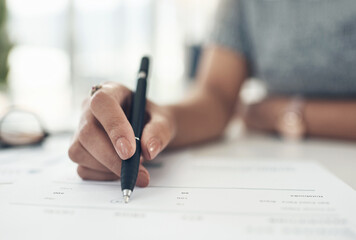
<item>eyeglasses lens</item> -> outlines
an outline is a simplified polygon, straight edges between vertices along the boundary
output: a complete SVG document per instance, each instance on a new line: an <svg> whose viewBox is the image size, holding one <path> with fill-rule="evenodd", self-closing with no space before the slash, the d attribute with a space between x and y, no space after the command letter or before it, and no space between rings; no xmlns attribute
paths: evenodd
<svg viewBox="0 0 356 240"><path fill-rule="evenodd" d="M32 114L27 112L17 111L12 111L5 115L1 123L0 128L0 138L2 142L8 145L14 145L12 146L20 145L24 145L31 144L39 142L44 138L45 134L43 130L42 126L40 122L36 117L36 116Z"/></svg>

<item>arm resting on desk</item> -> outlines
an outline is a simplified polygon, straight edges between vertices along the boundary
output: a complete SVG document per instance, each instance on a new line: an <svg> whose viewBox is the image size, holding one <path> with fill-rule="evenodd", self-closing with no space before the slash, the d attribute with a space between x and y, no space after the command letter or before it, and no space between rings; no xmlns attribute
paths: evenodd
<svg viewBox="0 0 356 240"><path fill-rule="evenodd" d="M315 99L311 100L306 100L304 108L304 117L307 133L310 136L335 138L356 140L356 100L318 100ZM278 118L291 100L287 98L276 97L274 98L270 98L262 102L249 107L248 113L246 115L245 121L248 127L266 131L276 131L276 123Z"/></svg>
<svg viewBox="0 0 356 240"><path fill-rule="evenodd" d="M308 101L305 107L305 119L307 127L308 134L313 136L328 137L351 139L356 140L356 100L342 101L322 101L314 100L312 101Z"/></svg>

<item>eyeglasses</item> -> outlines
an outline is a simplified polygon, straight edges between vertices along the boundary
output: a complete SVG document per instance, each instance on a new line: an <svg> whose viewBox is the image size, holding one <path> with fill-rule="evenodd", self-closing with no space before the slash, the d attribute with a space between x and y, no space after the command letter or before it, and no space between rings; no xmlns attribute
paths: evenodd
<svg viewBox="0 0 356 240"><path fill-rule="evenodd" d="M45 129L40 119L37 115L32 112L13 107L13 108L6 112L0 120L0 148L12 147L28 145L34 145L42 143L49 134Z"/></svg>

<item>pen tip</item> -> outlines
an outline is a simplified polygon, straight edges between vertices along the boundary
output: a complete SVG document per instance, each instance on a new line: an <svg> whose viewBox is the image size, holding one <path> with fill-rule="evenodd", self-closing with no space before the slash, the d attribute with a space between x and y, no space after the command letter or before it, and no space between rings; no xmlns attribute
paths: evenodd
<svg viewBox="0 0 356 240"><path fill-rule="evenodd" d="M123 189L123 198L125 203L128 203L132 192L132 190L128 189Z"/></svg>

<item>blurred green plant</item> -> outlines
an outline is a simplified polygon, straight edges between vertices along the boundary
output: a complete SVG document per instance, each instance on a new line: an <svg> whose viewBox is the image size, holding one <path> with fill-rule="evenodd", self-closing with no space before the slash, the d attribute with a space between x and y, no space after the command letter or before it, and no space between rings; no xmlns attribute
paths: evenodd
<svg viewBox="0 0 356 240"><path fill-rule="evenodd" d="M7 12L6 4L6 0L0 0L0 89L5 88L7 84L8 66L8 61L7 61L10 49L11 49L11 44L8 37L7 33L6 24L7 15L6 10Z"/></svg>

